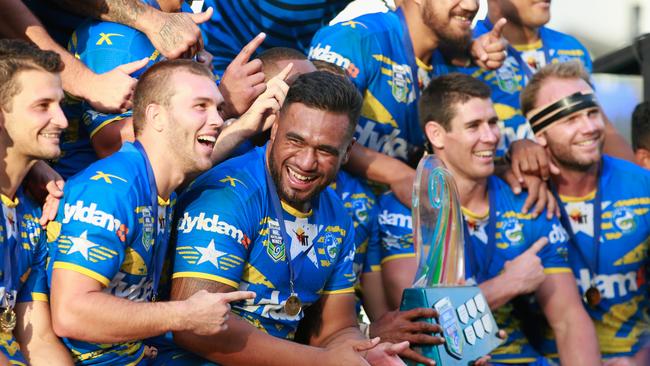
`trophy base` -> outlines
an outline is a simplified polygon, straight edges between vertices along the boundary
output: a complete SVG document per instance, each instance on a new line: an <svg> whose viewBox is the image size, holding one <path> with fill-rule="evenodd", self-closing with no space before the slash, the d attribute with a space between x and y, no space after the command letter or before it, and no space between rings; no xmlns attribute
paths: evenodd
<svg viewBox="0 0 650 366"><path fill-rule="evenodd" d="M404 290L400 310L408 310L421 307L433 308L437 310L439 315L438 320L432 319L426 320L440 325L446 343L436 346L414 346L413 348L423 355L435 361L438 366L467 366L470 362L488 354L503 341L497 337L498 327L483 295L478 286L440 286L429 288L409 288ZM409 361L408 366L423 365Z"/></svg>

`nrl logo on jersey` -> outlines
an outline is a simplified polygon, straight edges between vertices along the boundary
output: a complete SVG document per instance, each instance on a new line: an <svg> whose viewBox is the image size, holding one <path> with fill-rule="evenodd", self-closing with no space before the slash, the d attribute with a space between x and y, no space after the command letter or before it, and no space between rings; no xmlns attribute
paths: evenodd
<svg viewBox="0 0 650 366"><path fill-rule="evenodd" d="M404 65L392 64L392 72L391 89L393 97L399 102L403 103L407 103L409 100L409 83L413 84L412 83L412 74L410 66Z"/></svg>
<svg viewBox="0 0 650 366"><path fill-rule="evenodd" d="M497 84L500 90L509 94L513 94L517 92L519 86L516 79L517 76L510 65L506 62L502 67L495 71L496 75ZM510 58L507 59L510 60Z"/></svg>
<svg viewBox="0 0 650 366"><path fill-rule="evenodd" d="M635 215L632 209L625 207L618 207L612 214L612 220L616 228L621 232L625 234L630 233L635 231L636 227Z"/></svg>
<svg viewBox="0 0 650 366"><path fill-rule="evenodd" d="M275 262L279 261L284 260L285 256L285 246L280 229L280 227L277 221L269 219L268 222L268 236L267 253L271 259Z"/></svg>
<svg viewBox="0 0 650 366"><path fill-rule="evenodd" d="M142 244L146 251L150 250L154 243L154 226L156 223L153 217L152 212L152 208L149 206L140 206L135 209L135 212L141 216L137 221L142 224Z"/></svg>

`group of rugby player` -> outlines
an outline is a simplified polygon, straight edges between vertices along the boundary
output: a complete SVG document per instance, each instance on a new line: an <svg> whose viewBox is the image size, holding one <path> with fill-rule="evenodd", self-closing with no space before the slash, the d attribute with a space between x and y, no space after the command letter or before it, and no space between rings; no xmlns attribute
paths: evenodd
<svg viewBox="0 0 650 366"><path fill-rule="evenodd" d="M650 159L646 138L650 107L642 104L634 113L634 152L604 115L595 94L588 51L573 37L547 28L551 3L547 0L488 0L487 17L471 26L478 9L478 0L414 0L390 1L206 0L207 10L191 8L180 0L0 0L0 109L1 173L0 365L403 365L406 360L434 365L413 346L444 344L434 308L399 311L402 291L411 286L417 269L410 204L415 168L423 154L435 154L454 176L464 217L467 284L478 284L502 332L502 345L475 363L497 365L645 365L650 306L646 271L650 233L650 173L640 166Z"/></svg>

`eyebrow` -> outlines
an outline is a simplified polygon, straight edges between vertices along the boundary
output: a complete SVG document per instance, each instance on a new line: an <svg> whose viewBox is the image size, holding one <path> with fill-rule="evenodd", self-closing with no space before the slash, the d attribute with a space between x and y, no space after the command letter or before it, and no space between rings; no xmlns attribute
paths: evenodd
<svg viewBox="0 0 650 366"><path fill-rule="evenodd" d="M320 144L316 146L317 149L325 151L338 157L339 153L339 152L337 148L333 146L325 144ZM295 139L304 142L305 140L303 137L293 132L287 132L286 135L287 138Z"/></svg>

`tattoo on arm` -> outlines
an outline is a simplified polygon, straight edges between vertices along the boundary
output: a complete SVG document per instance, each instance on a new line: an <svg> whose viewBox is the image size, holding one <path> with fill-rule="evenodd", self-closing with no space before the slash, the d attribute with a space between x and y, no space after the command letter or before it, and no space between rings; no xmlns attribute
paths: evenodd
<svg viewBox="0 0 650 366"><path fill-rule="evenodd" d="M236 289L228 285L220 283L215 281L195 278L176 278L172 280L171 296L171 300L184 300L190 297L197 292L204 290L213 293L222 293L235 291Z"/></svg>
<svg viewBox="0 0 650 366"><path fill-rule="evenodd" d="M139 0L54 0L59 6L67 10L82 16L86 16L104 20L123 24L134 28L140 16L147 11L148 6Z"/></svg>

